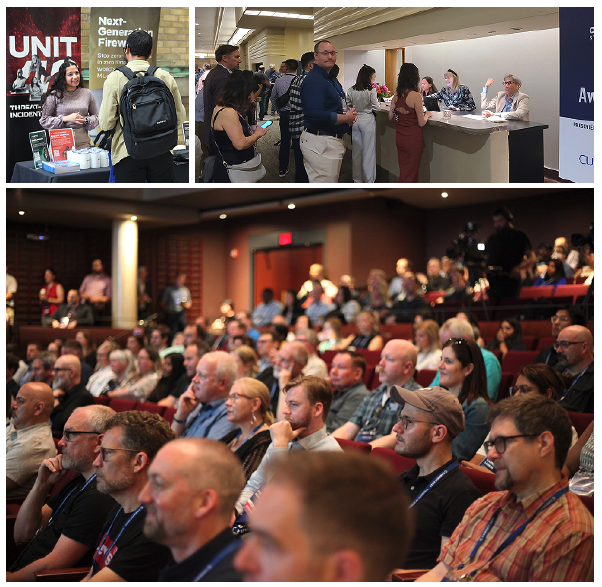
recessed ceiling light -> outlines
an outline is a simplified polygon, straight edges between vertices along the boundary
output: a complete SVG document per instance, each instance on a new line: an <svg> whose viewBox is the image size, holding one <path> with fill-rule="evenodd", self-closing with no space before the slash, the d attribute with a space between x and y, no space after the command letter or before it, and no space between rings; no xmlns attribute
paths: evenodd
<svg viewBox="0 0 602 587"><path fill-rule="evenodd" d="M289 203L288 205L288 209L293 210L291 209L295 209L295 207L296 207L294 203Z"/></svg>
<svg viewBox="0 0 602 587"><path fill-rule="evenodd" d="M226 214L222 214L218 217L221 219L226 219L227 217L227 215Z"/></svg>
<svg viewBox="0 0 602 587"><path fill-rule="evenodd" d="M19 213L19 215L23 216L25 213L23 210L21 210L17 213Z"/></svg>
<svg viewBox="0 0 602 587"><path fill-rule="evenodd" d="M133 215L132 217L131 215L131 221L133 222L137 221L137 216Z"/></svg>
<svg viewBox="0 0 602 587"><path fill-rule="evenodd" d="M446 192L442 192L441 195L443 198L447 198L448 197L448 193Z"/></svg>

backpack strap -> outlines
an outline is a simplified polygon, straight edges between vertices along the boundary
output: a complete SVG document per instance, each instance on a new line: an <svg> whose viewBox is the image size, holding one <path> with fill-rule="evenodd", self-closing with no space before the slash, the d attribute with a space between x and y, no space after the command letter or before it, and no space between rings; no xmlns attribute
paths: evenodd
<svg viewBox="0 0 602 587"><path fill-rule="evenodd" d="M131 70L130 68L125 65L115 69L117 70L115 71L119 71L122 73L126 76L128 80L132 80L136 77L136 73Z"/></svg>
<svg viewBox="0 0 602 587"><path fill-rule="evenodd" d="M145 74L146 75L154 76L156 71L158 70L158 67L151 64Z"/></svg>

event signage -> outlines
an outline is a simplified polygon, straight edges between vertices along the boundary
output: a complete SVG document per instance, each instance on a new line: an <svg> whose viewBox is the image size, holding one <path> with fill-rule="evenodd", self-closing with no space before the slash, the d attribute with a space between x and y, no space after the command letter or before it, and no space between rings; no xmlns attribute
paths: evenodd
<svg viewBox="0 0 602 587"><path fill-rule="evenodd" d="M22 7L6 8L6 95L6 132L7 182L11 178L14 166L17 162L30 160L32 155L29 137L29 133L42 130L39 123L41 112L40 99L51 84L52 78L66 57L70 57L81 66L80 24L81 18L81 9L73 7L60 8Z"/></svg>
<svg viewBox="0 0 602 587"><path fill-rule="evenodd" d="M577 182L594 183L594 8L561 8L559 10L560 44L560 108L559 131L559 177Z"/></svg>
<svg viewBox="0 0 602 587"><path fill-rule="evenodd" d="M95 55L95 59L90 58L90 89L101 89L107 76L114 70L125 63L124 52L128 35L135 30L146 30L153 39L152 55L148 60L150 64L155 64L161 8L143 8L121 7L117 8L97 7L92 7L90 13L90 56Z"/></svg>

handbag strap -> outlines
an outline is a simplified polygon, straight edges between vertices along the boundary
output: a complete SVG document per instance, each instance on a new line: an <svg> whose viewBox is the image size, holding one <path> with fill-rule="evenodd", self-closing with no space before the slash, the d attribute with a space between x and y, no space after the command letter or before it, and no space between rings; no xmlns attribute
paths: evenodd
<svg viewBox="0 0 602 587"><path fill-rule="evenodd" d="M226 107L223 107L214 115L212 123L210 127L211 133L213 139L213 143L214 143L222 160L222 164L227 168L227 164L224 159L223 155L222 155L214 135L214 127L215 121L217 117Z"/></svg>

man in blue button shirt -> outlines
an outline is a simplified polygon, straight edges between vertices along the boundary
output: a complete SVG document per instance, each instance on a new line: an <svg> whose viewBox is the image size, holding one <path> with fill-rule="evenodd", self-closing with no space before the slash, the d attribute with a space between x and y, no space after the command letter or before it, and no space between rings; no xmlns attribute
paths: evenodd
<svg viewBox="0 0 602 587"><path fill-rule="evenodd" d="M505 119L522 120L529 121L529 96L519 91L522 84L520 79L511 74L504 75L504 91L498 93L496 97L488 102L487 97L487 92L489 87L494 83L494 79L489 78L486 83L481 94L481 100L482 114L485 118L496 114ZM494 108L495 112L488 110Z"/></svg>
<svg viewBox="0 0 602 587"><path fill-rule="evenodd" d="M344 92L340 93L330 73L336 62L336 53L334 45L329 40L320 40L314 47L315 65L308 74L301 88L301 96L305 125L305 129L301 136L300 143L306 169L310 183L337 183L340 169L345 150L343 136L350 131L350 126L358 118L355 108L347 109Z"/></svg>

